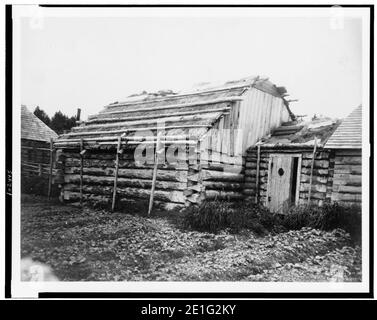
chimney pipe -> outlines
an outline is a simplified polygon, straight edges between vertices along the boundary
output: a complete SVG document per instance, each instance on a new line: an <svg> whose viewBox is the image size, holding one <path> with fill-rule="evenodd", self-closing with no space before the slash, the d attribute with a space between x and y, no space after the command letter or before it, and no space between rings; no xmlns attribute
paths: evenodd
<svg viewBox="0 0 377 320"><path fill-rule="evenodd" d="M78 122L80 119L81 109L79 108L77 108L77 112L76 119Z"/></svg>

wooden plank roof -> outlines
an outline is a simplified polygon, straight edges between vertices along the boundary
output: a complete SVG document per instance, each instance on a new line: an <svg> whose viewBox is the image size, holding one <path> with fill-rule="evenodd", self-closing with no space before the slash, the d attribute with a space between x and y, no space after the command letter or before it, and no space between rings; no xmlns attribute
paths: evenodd
<svg viewBox="0 0 377 320"><path fill-rule="evenodd" d="M24 139L50 142L50 139L57 139L58 135L50 128L31 112L28 110L26 106L22 105L21 108L21 138Z"/></svg>
<svg viewBox="0 0 377 320"><path fill-rule="evenodd" d="M267 80L256 77L252 77L226 83L218 86L207 87L177 94L170 92L159 94L143 94L139 96L134 95L122 102L118 102L107 105L103 110L96 114L91 116L79 126L73 128L70 133L61 135L55 145L59 147L70 146L74 147L80 143L80 139L84 139L86 143L97 144L107 144L111 145L116 143L116 139L120 134L127 140L132 141L143 140L153 140L156 135L157 129L164 125L165 134L168 138L164 141L172 141L171 137L184 140L186 136L192 141L197 141L223 116L228 113L234 103L243 99L242 95L250 88L256 88L274 95L279 96L285 92L282 87L278 88Z"/></svg>
<svg viewBox="0 0 377 320"><path fill-rule="evenodd" d="M345 118L337 129L328 140L325 146L326 148L337 149L362 149L362 105L353 110L350 115Z"/></svg>

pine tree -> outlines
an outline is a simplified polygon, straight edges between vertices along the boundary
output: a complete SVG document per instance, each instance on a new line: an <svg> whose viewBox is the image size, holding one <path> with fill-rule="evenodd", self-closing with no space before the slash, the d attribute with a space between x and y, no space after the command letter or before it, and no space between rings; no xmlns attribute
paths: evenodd
<svg viewBox="0 0 377 320"><path fill-rule="evenodd" d="M43 122L48 126L50 126L51 120L45 111L39 108L39 106L37 106L34 111L34 115L36 116Z"/></svg>

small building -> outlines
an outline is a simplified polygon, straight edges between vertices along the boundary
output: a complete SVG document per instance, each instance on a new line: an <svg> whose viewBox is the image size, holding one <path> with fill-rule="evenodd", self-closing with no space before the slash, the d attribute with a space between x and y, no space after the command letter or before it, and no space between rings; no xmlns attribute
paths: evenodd
<svg viewBox="0 0 377 320"><path fill-rule="evenodd" d="M109 104L99 113L90 117L79 126L73 128L71 132L60 136L54 145L59 155L58 161L63 169L64 182L61 191L62 200L71 202L86 201L110 205L116 197L117 204L148 200L153 189L155 203L165 208L185 207L209 198L243 199L245 159L246 150L264 136L284 122L295 119L285 98L286 90L282 87L277 87L265 78L253 77L237 81L233 81L217 86L208 86L177 94L170 91L130 96L126 101Z"/></svg>
<svg viewBox="0 0 377 320"><path fill-rule="evenodd" d="M312 203L321 206L326 201L334 201L351 204L360 203L361 199L361 106L342 122L327 118L323 118L305 122L287 122L262 139L254 146L248 149L246 157L245 186L245 195L264 205L274 212L281 212L293 205Z"/></svg>
<svg viewBox="0 0 377 320"><path fill-rule="evenodd" d="M50 145L51 139L56 140L58 135L23 105L21 107L21 176L23 180L23 186L29 185L28 180L34 177L38 176L46 180L46 188L47 186L50 162Z"/></svg>

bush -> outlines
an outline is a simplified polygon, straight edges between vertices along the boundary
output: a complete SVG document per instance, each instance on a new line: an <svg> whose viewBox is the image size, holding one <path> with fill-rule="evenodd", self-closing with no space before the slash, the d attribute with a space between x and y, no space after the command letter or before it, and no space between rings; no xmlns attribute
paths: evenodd
<svg viewBox="0 0 377 320"><path fill-rule="evenodd" d="M265 233L267 228L273 225L271 215L267 209L253 203L247 202L234 203L225 201L213 200L215 201L205 201L198 207L191 207L186 210L183 223L185 227L189 227L200 231L217 232L223 229L229 229L232 231L237 232L245 228L252 230L258 234L262 234Z"/></svg>
<svg viewBox="0 0 377 320"><path fill-rule="evenodd" d="M361 209L357 206L348 206L337 203L325 203L323 207L319 207L315 205L307 205L292 207L283 214L273 214L269 212L267 208L255 204L250 202L244 202L235 203L216 200L212 201L205 201L198 207L193 207L186 210L183 221L184 226L201 231L213 232L215 233L223 229L229 229L234 232L238 232L242 229L249 229L261 235L267 231L280 232L291 230L298 230L304 227L309 227L324 230L332 230L338 228L342 229L349 233L354 240L359 241L361 233Z"/></svg>
<svg viewBox="0 0 377 320"><path fill-rule="evenodd" d="M282 224L286 229L293 230L301 229L303 227L310 227L323 230L332 230L338 228L342 229L349 233L353 239L358 241L360 239L361 231L361 207L354 205L342 205L344 204L334 203L326 203L321 207L314 205L306 205L293 207L282 217Z"/></svg>

